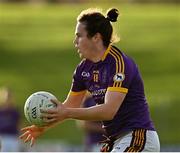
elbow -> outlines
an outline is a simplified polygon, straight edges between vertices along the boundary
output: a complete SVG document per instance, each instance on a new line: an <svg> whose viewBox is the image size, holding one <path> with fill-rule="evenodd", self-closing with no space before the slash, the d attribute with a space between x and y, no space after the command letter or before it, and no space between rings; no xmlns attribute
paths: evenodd
<svg viewBox="0 0 180 153"><path fill-rule="evenodd" d="M106 117L102 120L107 121L112 120L114 118L112 116L108 116Z"/></svg>
<svg viewBox="0 0 180 153"><path fill-rule="evenodd" d="M105 112L103 116L103 120L105 121L106 120L112 120L114 117L116 113L112 112Z"/></svg>

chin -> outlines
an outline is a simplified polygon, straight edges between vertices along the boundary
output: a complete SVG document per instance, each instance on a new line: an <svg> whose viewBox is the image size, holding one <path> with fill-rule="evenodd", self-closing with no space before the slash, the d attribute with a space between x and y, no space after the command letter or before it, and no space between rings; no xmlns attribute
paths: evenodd
<svg viewBox="0 0 180 153"><path fill-rule="evenodd" d="M84 56L80 53L79 52L79 56L82 60L83 57Z"/></svg>

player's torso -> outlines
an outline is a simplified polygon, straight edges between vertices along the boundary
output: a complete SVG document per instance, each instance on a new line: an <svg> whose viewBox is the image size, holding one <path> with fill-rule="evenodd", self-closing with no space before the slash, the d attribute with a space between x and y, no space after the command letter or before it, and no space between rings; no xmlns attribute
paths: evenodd
<svg viewBox="0 0 180 153"><path fill-rule="evenodd" d="M107 88L123 90L121 88L128 89L128 92L121 106L113 119L113 120L103 122L104 126L108 135L115 135L122 131L126 131L130 129L138 128L153 129L153 126L151 122L149 117L148 108L145 97L144 92L143 82L137 67L133 60L118 50L113 48L107 55L105 60L97 63L93 63L86 60L82 63L78 69L78 75L83 85L83 89L87 89L92 95L95 101L99 104L104 103L104 99ZM123 76L117 74L124 74L123 79L119 77ZM139 120L140 117L143 120Z"/></svg>
<svg viewBox="0 0 180 153"><path fill-rule="evenodd" d="M108 81L110 68L108 65L108 63L104 62L98 62L100 63L91 64L87 70L87 68L82 70L81 75L83 80L85 84L87 90L91 93L93 97L96 102L96 103L100 104L104 102L104 99L105 95L108 85L109 79Z"/></svg>

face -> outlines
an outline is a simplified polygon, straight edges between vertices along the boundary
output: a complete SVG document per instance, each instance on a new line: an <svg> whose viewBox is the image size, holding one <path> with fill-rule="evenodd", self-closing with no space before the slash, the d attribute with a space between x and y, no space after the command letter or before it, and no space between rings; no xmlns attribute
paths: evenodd
<svg viewBox="0 0 180 153"><path fill-rule="evenodd" d="M74 42L75 46L78 50L78 52L81 58L91 59L92 54L94 46L94 43L93 38L89 38L87 35L87 32L85 28L86 25L82 23L78 22L76 26L75 34L75 38Z"/></svg>

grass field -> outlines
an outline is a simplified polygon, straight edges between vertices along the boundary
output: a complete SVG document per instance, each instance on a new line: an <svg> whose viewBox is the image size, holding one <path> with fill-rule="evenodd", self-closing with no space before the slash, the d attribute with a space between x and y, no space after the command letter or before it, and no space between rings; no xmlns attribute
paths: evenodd
<svg viewBox="0 0 180 153"><path fill-rule="evenodd" d="M118 23L114 25L118 34L120 35L121 40L117 45L125 52L134 59L139 66L144 79L146 94L149 104L152 118L154 122L162 144L179 144L180 136L179 110L180 106L179 88L180 80L180 48L179 44L180 40L180 5L162 5L119 4L115 4L108 3L100 4L90 3L92 4L74 5L43 5L39 6L27 5L4 5L0 4L0 85L7 85L11 87L15 93L17 104L22 114L22 127L28 124L25 120L23 113L23 106L26 99L31 93L41 90L49 91L56 95L62 102L65 98L70 88L73 71L80 60L75 50L72 42L74 37L74 30L76 22L76 16L85 8L97 6L102 7L104 10L111 6L115 6L121 11L121 16ZM41 138L54 139L59 139L67 141L71 143L80 143L83 132L76 128L74 121L68 121L48 132Z"/></svg>

